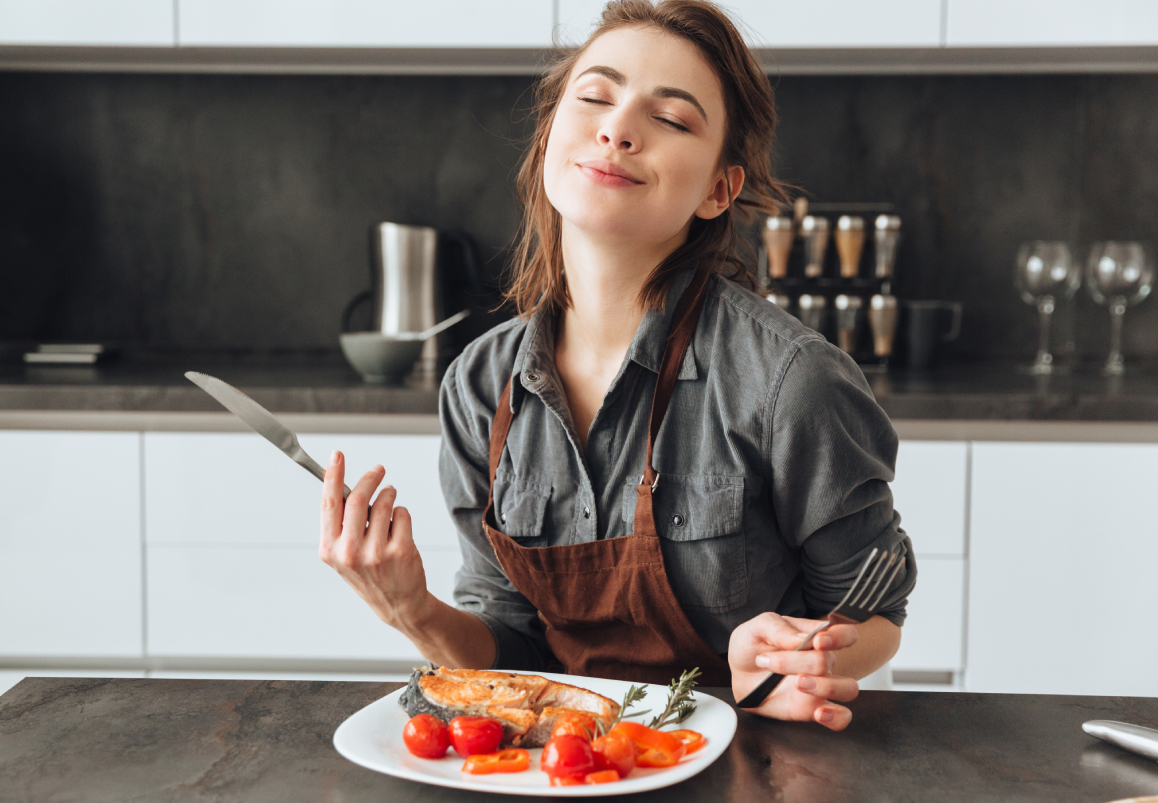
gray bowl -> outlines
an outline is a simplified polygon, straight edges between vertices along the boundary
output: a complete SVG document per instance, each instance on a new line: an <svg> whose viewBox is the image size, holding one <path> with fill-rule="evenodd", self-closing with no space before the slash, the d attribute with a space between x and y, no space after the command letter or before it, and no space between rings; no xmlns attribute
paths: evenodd
<svg viewBox="0 0 1158 803"><path fill-rule="evenodd" d="M401 339L375 332L344 333L340 337L340 345L346 358L368 383L398 382L411 371L423 348L425 341L411 338Z"/></svg>

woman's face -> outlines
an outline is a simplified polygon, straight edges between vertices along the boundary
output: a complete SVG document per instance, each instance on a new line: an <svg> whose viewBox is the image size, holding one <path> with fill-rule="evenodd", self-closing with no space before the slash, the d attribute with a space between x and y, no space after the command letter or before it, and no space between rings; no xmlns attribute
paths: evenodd
<svg viewBox="0 0 1158 803"><path fill-rule="evenodd" d="M611 31L594 40L574 67L557 107L546 148L543 178L547 197L565 221L597 239L667 242L673 238L683 239L694 214L708 219L723 212L720 195L729 200L719 164L726 124L722 88L714 71L693 44L653 28L635 27ZM742 179L742 172L733 167L732 179Z"/></svg>

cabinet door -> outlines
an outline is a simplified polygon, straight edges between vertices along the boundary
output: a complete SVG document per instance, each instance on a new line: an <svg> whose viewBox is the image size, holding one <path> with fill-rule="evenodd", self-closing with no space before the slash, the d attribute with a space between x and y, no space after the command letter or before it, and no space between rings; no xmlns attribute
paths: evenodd
<svg viewBox="0 0 1158 803"><path fill-rule="evenodd" d="M899 447L896 468L896 479L891 484L895 506L902 518L902 526L911 538L917 555L963 556L965 552L967 473L969 445L963 442L902 441Z"/></svg>
<svg viewBox="0 0 1158 803"><path fill-rule="evenodd" d="M380 621L345 582L318 558L316 548L253 546L148 546L148 654L152 656L191 657L418 661L421 657L411 643L398 632ZM425 549L423 555L428 587L435 596L452 605L454 576L462 561L457 550Z"/></svg>
<svg viewBox="0 0 1158 803"><path fill-rule="evenodd" d="M136 433L36 432L0 431L0 592L0 656L50 656L139 657L142 653L142 597L140 475L140 435Z"/></svg>
<svg viewBox="0 0 1158 803"><path fill-rule="evenodd" d="M949 46L1017 46L1158 45L1158 4L1150 0L1101 0L1095 3L1084 0L947 0L946 36Z"/></svg>
<svg viewBox="0 0 1158 803"><path fill-rule="evenodd" d="M174 0L0 0L0 45L75 45L173 46L175 42Z"/></svg>
<svg viewBox="0 0 1158 803"><path fill-rule="evenodd" d="M805 3L786 0L733 0L726 5L752 47L766 48L827 47L895 47L916 46L935 47L941 44L941 0L882 0L868 4L862 0L817 0ZM582 42L594 27L605 3L601 0L559 0L559 31L566 42Z"/></svg>
<svg viewBox="0 0 1158 803"><path fill-rule="evenodd" d="M918 582L909 598L907 609L908 613L902 632L902 644L890 664L894 670L960 672L963 667L965 562L963 558L918 556Z"/></svg>
<svg viewBox="0 0 1158 803"><path fill-rule="evenodd" d="M261 437L254 433L145 433L146 536L149 544L188 545L318 545L322 484ZM352 487L363 472L380 463L388 470L384 481L398 488L398 503L411 511L418 547L436 546L457 549L457 535L442 498L438 477L439 435L338 435L300 435L302 447L324 466L332 449L341 449L346 456L346 484Z"/></svg>
<svg viewBox="0 0 1158 803"><path fill-rule="evenodd" d="M180 45L227 45L333 47L548 47L553 23L553 0L502 0L498 2L479 2L475 0L429 0L425 2L383 2L379 0L181 0L178 7Z"/></svg>
<svg viewBox="0 0 1158 803"><path fill-rule="evenodd" d="M1158 618L1158 596L1154 592L1158 570L1158 534L1152 506L1158 467L1158 445L974 443L972 461L968 650L965 685L969 691L999 692L1158 696L1158 642L1148 636Z"/></svg>

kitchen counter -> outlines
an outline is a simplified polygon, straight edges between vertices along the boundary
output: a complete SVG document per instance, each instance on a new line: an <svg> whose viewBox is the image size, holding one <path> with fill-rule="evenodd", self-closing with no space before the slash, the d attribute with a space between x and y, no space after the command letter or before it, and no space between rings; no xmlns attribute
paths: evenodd
<svg viewBox="0 0 1158 803"><path fill-rule="evenodd" d="M428 786L375 773L348 762L332 748L332 734L347 716L402 685L395 683L28 678L0 698L0 801L233 801L291 803L295 801L495 801L496 796ZM835 734L813 724L773 722L741 713L736 738L725 754L704 772L674 787L631 797L638 801L913 801L1035 801L1096 803L1158 792L1158 764L1091 738L1080 730L1088 719L1111 719L1158 725L1158 699L1143 698L896 692L864 692L853 704L854 722L847 731Z"/></svg>

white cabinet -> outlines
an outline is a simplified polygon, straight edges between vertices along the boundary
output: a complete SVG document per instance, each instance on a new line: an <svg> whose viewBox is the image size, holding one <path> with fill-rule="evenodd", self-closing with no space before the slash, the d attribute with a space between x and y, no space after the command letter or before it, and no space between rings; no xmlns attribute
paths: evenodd
<svg viewBox="0 0 1158 803"><path fill-rule="evenodd" d="M929 672L961 672L964 667L964 607L965 559L957 557L932 557L918 555L918 582L909 598L907 609L908 615L902 630L902 643L891 663L893 670Z"/></svg>
<svg viewBox="0 0 1158 803"><path fill-rule="evenodd" d="M850 47L938 47L941 43L941 0L882 0L870 3L859 0L816 0L804 3L787 0L733 0L725 5L739 23L750 45L761 48ZM605 4L602 0L559 0L560 32L566 42L582 42L593 29Z"/></svg>
<svg viewBox="0 0 1158 803"><path fill-rule="evenodd" d="M140 657L142 653L142 592L139 433L2 431L0 437L0 656L33 656Z"/></svg>
<svg viewBox="0 0 1158 803"><path fill-rule="evenodd" d="M56 45L171 46L175 44L174 0L0 0L0 45Z"/></svg>
<svg viewBox="0 0 1158 803"><path fill-rule="evenodd" d="M1045 443L974 443L972 462L968 651L965 687L970 691L1158 696L1158 643L1151 636L1158 613L1158 527L1152 506L1158 469L1158 445Z"/></svg>
<svg viewBox="0 0 1158 803"><path fill-rule="evenodd" d="M1151 0L1101 0L1095 3L1084 0L946 0L946 43L951 46L1033 46L1158 45L1158 4Z"/></svg>
<svg viewBox="0 0 1158 803"><path fill-rule="evenodd" d="M416 2L372 0L180 0L178 6L179 45L190 46L374 47L548 47L553 19L553 0L503 0L499 2L480 2L476 0L431 0Z"/></svg>

